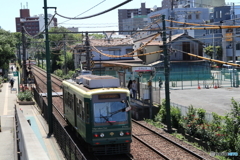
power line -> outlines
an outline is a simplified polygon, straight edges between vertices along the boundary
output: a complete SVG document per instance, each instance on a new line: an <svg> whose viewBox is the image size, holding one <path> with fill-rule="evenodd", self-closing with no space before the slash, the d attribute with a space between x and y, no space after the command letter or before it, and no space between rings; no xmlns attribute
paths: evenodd
<svg viewBox="0 0 240 160"><path fill-rule="evenodd" d="M109 9L96 14L84 17L77 18L73 17L74 18L64 16L57 13L56 14L61 17L64 18L72 20L89 19L87 18L89 18L98 16L104 14L113 10L119 7L120 7L125 4L130 2L131 1L133 0L126 0L126 1L113 7Z"/></svg>
<svg viewBox="0 0 240 160"><path fill-rule="evenodd" d="M107 0L104 0L102 1L96 5L87 10L80 14L76 16L75 17L75 18L87 12L96 7L105 1ZM69 21L71 20L67 20L65 21L58 24L60 24L64 23L68 21Z"/></svg>

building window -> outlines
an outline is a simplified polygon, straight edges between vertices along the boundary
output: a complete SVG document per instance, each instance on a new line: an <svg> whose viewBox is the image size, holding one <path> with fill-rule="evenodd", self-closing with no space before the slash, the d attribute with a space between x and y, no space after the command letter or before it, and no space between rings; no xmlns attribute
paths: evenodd
<svg viewBox="0 0 240 160"><path fill-rule="evenodd" d="M218 18L222 18L222 11L219 12L220 16L219 14L220 17Z"/></svg>
<svg viewBox="0 0 240 160"><path fill-rule="evenodd" d="M188 19L192 19L192 15L190 14L188 14Z"/></svg>
<svg viewBox="0 0 240 160"><path fill-rule="evenodd" d="M200 19L200 14L196 14L196 19Z"/></svg>
<svg viewBox="0 0 240 160"><path fill-rule="evenodd" d="M236 50L240 50L240 43L237 43L236 46Z"/></svg>
<svg viewBox="0 0 240 160"><path fill-rule="evenodd" d="M112 56L113 55L119 56L120 54L120 50L109 50L109 52ZM109 58L112 59L121 59L117 57L118 58L112 57Z"/></svg>

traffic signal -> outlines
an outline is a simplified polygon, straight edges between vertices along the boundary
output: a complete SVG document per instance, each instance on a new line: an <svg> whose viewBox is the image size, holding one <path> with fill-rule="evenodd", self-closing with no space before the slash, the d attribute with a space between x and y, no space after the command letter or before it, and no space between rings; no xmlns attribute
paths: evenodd
<svg viewBox="0 0 240 160"><path fill-rule="evenodd" d="M163 83L161 77L159 77L159 87L161 88Z"/></svg>
<svg viewBox="0 0 240 160"><path fill-rule="evenodd" d="M90 61L90 66L93 70L94 66L94 61Z"/></svg>

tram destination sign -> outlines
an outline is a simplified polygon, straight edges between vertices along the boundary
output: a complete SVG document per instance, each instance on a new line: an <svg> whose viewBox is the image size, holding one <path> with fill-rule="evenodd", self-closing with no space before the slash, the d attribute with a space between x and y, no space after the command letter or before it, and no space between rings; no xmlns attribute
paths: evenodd
<svg viewBox="0 0 240 160"><path fill-rule="evenodd" d="M148 66L150 67L132 67L132 71L135 72L147 72L152 71L152 67Z"/></svg>
<svg viewBox="0 0 240 160"><path fill-rule="evenodd" d="M103 95L98 95L98 98L101 99L116 99L120 98L120 94L101 94Z"/></svg>

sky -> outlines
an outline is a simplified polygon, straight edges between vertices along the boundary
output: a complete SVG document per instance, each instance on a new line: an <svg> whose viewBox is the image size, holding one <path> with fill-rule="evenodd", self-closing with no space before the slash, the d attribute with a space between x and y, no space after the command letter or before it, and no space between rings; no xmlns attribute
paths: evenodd
<svg viewBox="0 0 240 160"><path fill-rule="evenodd" d="M147 8L151 8L156 5L156 6L161 7L161 0L134 0L114 10L99 16L87 19L79 20L69 20L62 18L58 16L54 16L58 19L58 26L71 27L79 27L79 31L109 31L118 30L118 9L130 9L135 8L137 9L141 7L141 3L145 3ZM127 0L58 0L60 1L54 0L47 0L47 7L57 7L57 13L64 16L69 17L75 17L79 15L79 17L83 17L93 15L111 8ZM12 32L16 32L15 23L15 17L20 17L20 9L26 9L26 8L30 10L30 16L38 15L44 13L43 7L44 5L44 0L34 0L30 1L18 0L11 0L5 1L1 0L0 5L0 25L2 29ZM237 0L226 0L226 2L232 2L237 3L234 5L240 5ZM48 14L54 14L54 9L48 9ZM93 7L94 9L88 10ZM86 11L87 13L81 14Z"/></svg>

